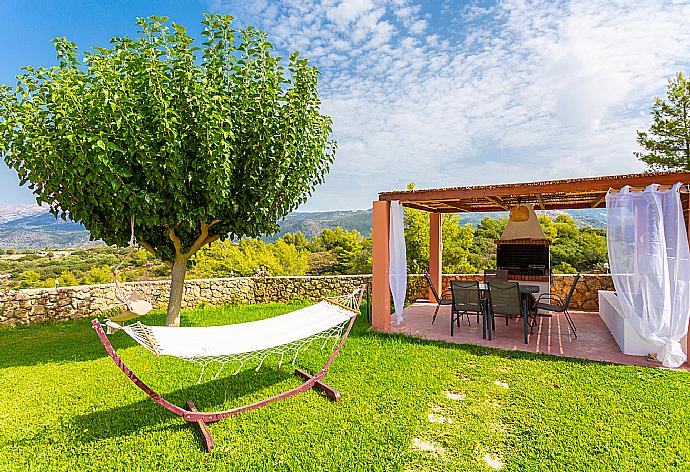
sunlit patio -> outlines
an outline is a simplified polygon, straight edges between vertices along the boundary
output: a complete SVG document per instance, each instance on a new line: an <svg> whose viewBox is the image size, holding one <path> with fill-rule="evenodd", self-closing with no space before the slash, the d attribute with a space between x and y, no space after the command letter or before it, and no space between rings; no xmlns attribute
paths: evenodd
<svg viewBox="0 0 690 472"><path fill-rule="evenodd" d="M528 344L523 343L522 319L511 320L507 326L504 319L497 319L493 340L482 339L482 322L471 315L469 325L466 316L453 336L450 335L450 306L442 306L434 324L431 321L437 305L423 300L419 300L405 308L402 323L392 324L389 332L399 333L431 340L440 340L452 343L478 345L507 350L514 350L630 365L661 367L659 362L648 360L644 357L623 354L603 321L596 312L570 311L578 330L578 340L573 337L562 314L555 314L551 317L538 317L537 324L529 335ZM681 369L690 370L690 366L686 362Z"/></svg>
<svg viewBox="0 0 690 472"><path fill-rule="evenodd" d="M554 289L549 250L550 242L543 233L534 210L557 210L607 207L610 194L625 198L631 192L640 195L642 191L676 192L668 224L669 234L678 235L679 246L670 240L670 247L684 249L673 260L685 260L687 251L686 229L690 227L690 172L661 172L484 186L381 192L378 201L373 201L372 258L372 327L378 331L402 333L423 338L463 344L473 344L498 348L624 364L659 367L663 364L644 355L662 356L665 365L681 365L681 369L689 370L687 362L671 362L666 347L642 340L632 327L630 301L639 292L629 279L615 274L638 274L637 266L620 269L612 275L622 287L628 310L622 310L616 294L608 288L598 294L609 301L601 313L577 311L585 305L568 307L577 285L577 279L561 298L565 311L554 310L552 305L537 302L541 314L552 313L552 317L540 316L531 333L525 333L528 294L547 300ZM403 225L403 207L429 213L429 255L428 286L437 288L439 293L448 288L443 283L442 242L442 213L510 211L509 222L496 244L497 252L496 269L503 272L505 287L512 287L514 305L521 296L525 307L507 326L504 318L496 318L496 330L492 340L482 339L482 324L476 320L468 326L466 318L452 337L450 328L451 308L447 305L442 307L435 324L431 322L437 304L419 300L402 311L402 321L398 324L406 289L405 243ZM629 227L644 230L655 227L648 221L649 209L641 198L636 211L616 209L612 214L618 218L615 249L620 257L613 262L627 261L626 255L632 250L643 266L651 255L650 249L643 253L633 249L644 244L649 236L641 233L631 240ZM674 327L673 356L685 359L686 342L687 322L681 320ZM659 305L650 308L656 325L647 329L665 333L660 318L662 311ZM673 291L682 297L684 288L668 284L667 303L673 298ZM659 280L648 267L639 275L643 281ZM473 289L469 281L468 289L482 291L485 304L493 303L494 296L487 297L487 287ZM437 300L439 295L429 288L428 300ZM572 314L573 325L568 329L567 312ZM667 252L658 252L664 262L669 257ZM393 301L397 311L391 316ZM627 239L620 236L623 226ZM577 326L577 338L572 334Z"/></svg>

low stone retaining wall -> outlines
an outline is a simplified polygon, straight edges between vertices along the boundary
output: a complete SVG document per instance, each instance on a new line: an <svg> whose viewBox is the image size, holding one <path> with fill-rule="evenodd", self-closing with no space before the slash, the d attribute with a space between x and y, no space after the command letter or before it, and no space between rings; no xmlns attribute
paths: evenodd
<svg viewBox="0 0 690 472"><path fill-rule="evenodd" d="M268 277L209 279L197 279L187 280L185 284L182 307L187 308L203 304L215 305L230 304L246 304L276 302L285 302L297 299L318 300L325 296L342 294L353 291L370 280L371 275L357 276L276 277ZM6 294L0 303L0 326L93 317L110 309L119 309L123 306L116 299L115 287L111 284L99 285L20 290ZM126 297L134 291L141 294L157 307L163 307L167 305L170 281L147 281L147 282L120 283L120 295Z"/></svg>
<svg viewBox="0 0 690 472"><path fill-rule="evenodd" d="M204 303L210 305L285 302L297 299L317 300L326 296L346 293L371 280L371 275L348 276L263 277L186 280L182 305L185 309ZM120 308L113 284L100 285L20 290L3 295L0 304L0 326L92 317L110 309ZM607 275L582 275L571 304L573 310L598 311L598 289L612 290L611 278ZM120 284L121 295L126 297L135 290L158 307L164 307L167 303L169 292L169 281L150 281L125 283ZM407 302L427 297L428 285L422 275L409 275ZM574 277L566 274L553 277L552 292L565 297ZM476 274L450 274L443 277L443 284L446 288L452 278L460 278L481 280L481 276Z"/></svg>

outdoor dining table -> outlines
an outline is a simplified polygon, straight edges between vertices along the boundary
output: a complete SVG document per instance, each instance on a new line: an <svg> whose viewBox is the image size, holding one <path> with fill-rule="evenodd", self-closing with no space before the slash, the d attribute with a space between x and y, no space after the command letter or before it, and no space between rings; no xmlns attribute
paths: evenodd
<svg viewBox="0 0 690 472"><path fill-rule="evenodd" d="M528 335L529 323L528 319L529 307L529 297L528 295L537 293L540 291L540 287L536 285L526 284L519 284L519 291L522 298L523 308L524 332L524 343L528 345ZM479 283L479 291L488 294L489 290L487 283ZM487 321L484 322L485 326ZM487 317L483 317L484 320ZM491 334L489 338L491 340ZM490 325L488 328L491 329ZM486 329L486 326L483 328Z"/></svg>

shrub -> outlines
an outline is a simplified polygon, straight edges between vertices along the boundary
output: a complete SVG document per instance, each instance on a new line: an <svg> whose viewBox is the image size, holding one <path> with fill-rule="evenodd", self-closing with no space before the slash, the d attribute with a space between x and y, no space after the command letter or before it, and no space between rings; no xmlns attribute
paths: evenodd
<svg viewBox="0 0 690 472"><path fill-rule="evenodd" d="M62 271L58 277L58 281L60 286L74 286L79 284L74 274L70 270Z"/></svg>
<svg viewBox="0 0 690 472"><path fill-rule="evenodd" d="M86 274L84 278L84 283L88 285L99 284L103 284L108 283L113 281L113 274L111 269L107 266L100 267L94 267L89 270Z"/></svg>
<svg viewBox="0 0 690 472"><path fill-rule="evenodd" d="M41 274L34 270L27 270L21 273L20 279L21 283L20 284L20 288L31 288L36 287L40 284L41 278Z"/></svg>

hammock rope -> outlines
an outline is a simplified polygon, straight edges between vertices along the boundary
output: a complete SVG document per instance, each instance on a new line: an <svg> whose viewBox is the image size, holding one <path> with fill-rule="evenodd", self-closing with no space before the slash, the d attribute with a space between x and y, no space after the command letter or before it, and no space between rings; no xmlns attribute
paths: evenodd
<svg viewBox="0 0 690 472"><path fill-rule="evenodd" d="M118 302L116 304L106 308L106 310L118 307L126 307L123 312L110 319L121 323L144 315L150 312L153 308L152 302L135 290L127 295L119 283L118 276L121 268L132 256L136 248L135 223L135 217L133 214L130 219L130 234L129 249L126 255L116 266L112 268L114 289L114 295ZM108 334L112 334L114 329L108 326Z"/></svg>

